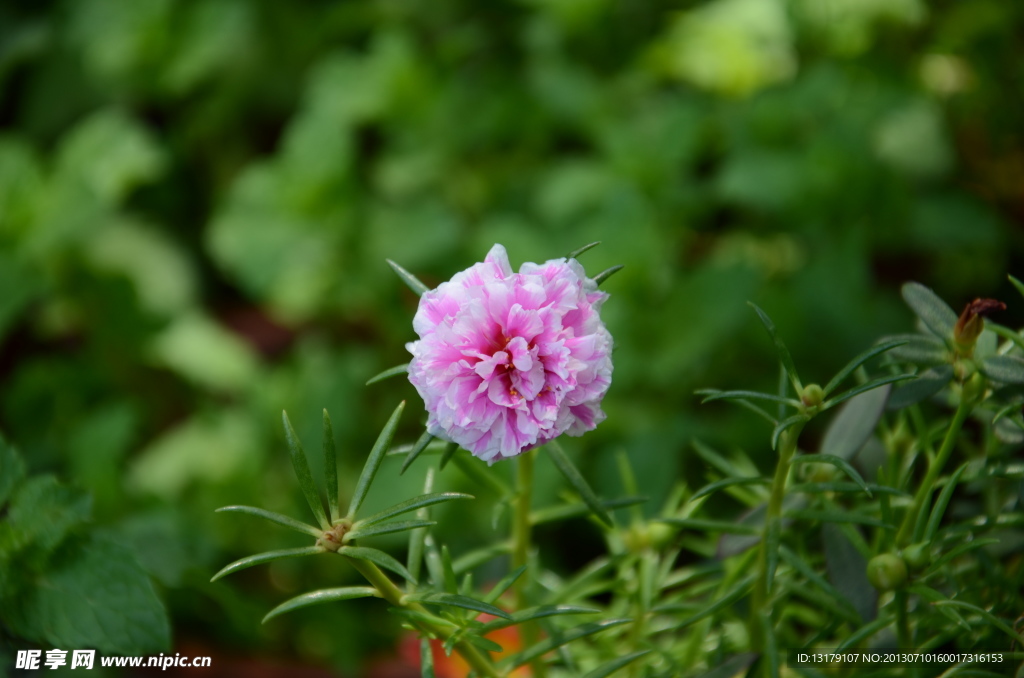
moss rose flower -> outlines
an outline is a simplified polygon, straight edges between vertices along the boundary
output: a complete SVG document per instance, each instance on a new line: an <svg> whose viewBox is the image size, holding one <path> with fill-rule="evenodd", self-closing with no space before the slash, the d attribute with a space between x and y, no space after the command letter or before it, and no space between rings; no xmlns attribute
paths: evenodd
<svg viewBox="0 0 1024 678"><path fill-rule="evenodd" d="M513 274L503 245L494 245L482 263L478 263L422 296L413 323L420 340L406 344L413 357L408 369L410 380L424 400L429 415L427 427L432 435L455 442L488 462L515 455L565 433L578 436L592 429L606 417L599 405L611 382L611 338L598 313L608 294L601 292L575 259L554 259L543 264L525 263Z"/></svg>

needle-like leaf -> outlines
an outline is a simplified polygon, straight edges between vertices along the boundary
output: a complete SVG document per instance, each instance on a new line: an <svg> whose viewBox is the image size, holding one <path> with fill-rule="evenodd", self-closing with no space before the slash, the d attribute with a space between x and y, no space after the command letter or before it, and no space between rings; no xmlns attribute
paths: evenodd
<svg viewBox="0 0 1024 678"><path fill-rule="evenodd" d="M929 288L919 283L909 282L902 286L901 291L904 300L927 327L935 334L941 338L951 340L954 327L957 321L957 314L940 298Z"/></svg>
<svg viewBox="0 0 1024 678"><path fill-rule="evenodd" d="M287 516L265 510L260 508L240 505L217 508L215 512L239 512L257 516L278 524L293 530L319 538L322 534L322 530Z"/></svg>
<svg viewBox="0 0 1024 678"><path fill-rule="evenodd" d="M277 616L294 610L313 605L365 597L379 597L379 593L373 587L341 587L318 590L297 596L279 605L270 611L263 619L263 624Z"/></svg>
<svg viewBox="0 0 1024 678"><path fill-rule="evenodd" d="M312 477L305 453L288 417L287 413L283 411L282 418L286 439L293 467L300 486L310 508L317 520L324 529L330 528L330 524L324 511L323 504Z"/></svg>
<svg viewBox="0 0 1024 678"><path fill-rule="evenodd" d="M411 273L395 262L387 258L386 261L404 283L420 297L430 289Z"/></svg>
<svg viewBox="0 0 1024 678"><path fill-rule="evenodd" d="M583 246L573 251L566 255L567 259L577 258L584 253L593 248L601 244L601 241L594 241Z"/></svg>
<svg viewBox="0 0 1024 678"><path fill-rule="evenodd" d="M405 599L412 601L461 608L489 614L506 619L511 619L511 615L497 607L463 595L440 592L430 592L428 593L415 593L407 595Z"/></svg>
<svg viewBox="0 0 1024 678"><path fill-rule="evenodd" d="M326 489L331 523L340 518L336 453L333 429L329 415L325 407L323 411L323 448Z"/></svg>
<svg viewBox="0 0 1024 678"><path fill-rule="evenodd" d="M357 483L356 488L349 506L347 517L352 520L361 505L378 470L387 450L391 444L398 422L406 404L403 400L396 408L379 435L368 457Z"/></svg>
<svg viewBox="0 0 1024 678"><path fill-rule="evenodd" d="M210 581L215 581L229 574L260 564L286 558L313 555L326 552L325 548L318 546L308 546L306 547L277 550L253 555L237 560L226 566L213 576Z"/></svg>
<svg viewBox="0 0 1024 678"><path fill-rule="evenodd" d="M586 482L576 467L572 463L560 445L556 440L551 440L544 446L554 464L587 505L595 516L608 527L612 526L612 520L601 504L601 501Z"/></svg>
<svg viewBox="0 0 1024 678"><path fill-rule="evenodd" d="M337 552L338 554L352 558L371 562L379 566L392 571L398 574L409 581L413 581L412 576L405 567L394 558L388 554L377 549L366 547L342 546Z"/></svg>
<svg viewBox="0 0 1024 678"><path fill-rule="evenodd" d="M767 331L775 346L779 360L786 372L797 394L802 393L803 388L790 353L781 338L778 334L773 322L765 312L752 302L747 302L755 311Z"/></svg>
<svg viewBox="0 0 1024 678"><path fill-rule="evenodd" d="M619 264L611 267L595 275L593 279L597 285L600 285L613 275L623 269L624 265Z"/></svg>
<svg viewBox="0 0 1024 678"><path fill-rule="evenodd" d="M382 381L391 377L409 373L408 372L409 363L404 363L387 369L375 375L365 382L366 386Z"/></svg>
<svg viewBox="0 0 1024 678"><path fill-rule="evenodd" d="M472 495L455 492L444 492L440 493L431 493L418 496L394 505L378 513L355 522L352 528L360 529L408 512L436 504L459 499L475 499Z"/></svg>
<svg viewBox="0 0 1024 678"><path fill-rule="evenodd" d="M909 343L909 339L899 339L885 342L872 347L855 357L841 369L825 387L823 391L826 397L857 369L864 364L876 356L895 348Z"/></svg>
<svg viewBox="0 0 1024 678"><path fill-rule="evenodd" d="M435 437L429 431L425 431L415 443L404 460L400 469L401 476L415 460L426 448Z"/></svg>

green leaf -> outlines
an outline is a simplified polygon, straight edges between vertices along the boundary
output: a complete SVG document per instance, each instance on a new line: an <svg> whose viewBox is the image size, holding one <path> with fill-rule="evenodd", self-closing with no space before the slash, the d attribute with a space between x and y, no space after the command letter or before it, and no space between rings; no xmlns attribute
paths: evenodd
<svg viewBox="0 0 1024 678"><path fill-rule="evenodd" d="M4 506L16 486L21 482L25 475L25 465L17 450L0 435L0 510Z"/></svg>
<svg viewBox="0 0 1024 678"><path fill-rule="evenodd" d="M765 647L763 656L767 664L769 678L779 678L779 666L780 662L776 638L772 624L771 615L762 615L759 620L761 624Z"/></svg>
<svg viewBox="0 0 1024 678"><path fill-rule="evenodd" d="M1023 349L1024 349L1024 339L1019 332L994 322L986 318L985 325L985 330L988 330L997 335Z"/></svg>
<svg viewBox="0 0 1024 678"><path fill-rule="evenodd" d="M343 543L347 543L351 540L400 532L408 530L433 526L437 524L436 521L428 520L409 520L382 524L377 526L371 526L356 528L345 534Z"/></svg>
<svg viewBox="0 0 1024 678"><path fill-rule="evenodd" d="M775 346L779 361L785 370L794 389L797 394L801 393L803 388L791 356L789 351L778 334L774 324L766 313L756 305L751 302L747 302L757 314L773 342Z"/></svg>
<svg viewBox="0 0 1024 678"><path fill-rule="evenodd" d="M872 495L871 491L867 484L858 472L845 460L837 456L818 453L820 454L805 454L794 457L791 463L795 465L807 463L825 463L831 465L840 469L858 485L870 498Z"/></svg>
<svg viewBox="0 0 1024 678"><path fill-rule="evenodd" d="M495 606L463 595L440 592L432 592L428 593L415 593L407 595L406 599L412 602L418 602L460 608L489 614L506 619L511 619L511 615Z"/></svg>
<svg viewBox="0 0 1024 678"><path fill-rule="evenodd" d="M1024 297L1024 285L1022 282L1012 275L1007 275L1009 280L1020 294Z"/></svg>
<svg viewBox="0 0 1024 678"><path fill-rule="evenodd" d="M319 554L327 551L321 546L308 546L304 547L278 550L256 554L237 560L226 566L214 575L209 581L213 582L235 572L257 565L276 560L287 558Z"/></svg>
<svg viewBox="0 0 1024 678"><path fill-rule="evenodd" d="M811 482L791 485L787 491L791 493L804 492L813 494L831 492L860 492L865 491L865 487L853 482ZM886 486L874 484L866 484L867 492L903 497L911 497L908 493Z"/></svg>
<svg viewBox="0 0 1024 678"><path fill-rule="evenodd" d="M408 373L409 363L405 363L387 369L370 378L370 379L365 382L366 387L394 376Z"/></svg>
<svg viewBox="0 0 1024 678"><path fill-rule="evenodd" d="M439 463L439 470L443 470L451 459L455 456L459 448L457 444L453 442L449 442L443 451Z"/></svg>
<svg viewBox="0 0 1024 678"><path fill-rule="evenodd" d="M742 671L750 666L754 661L757 656L753 653L746 653L733 656L725 661L723 663L698 677L699 678L736 678Z"/></svg>
<svg viewBox="0 0 1024 678"><path fill-rule="evenodd" d="M872 347L858 355L843 367L824 388L823 390L826 397L858 368L879 354L889 351L897 347L906 345L910 341L903 339L890 340Z"/></svg>
<svg viewBox="0 0 1024 678"><path fill-rule="evenodd" d="M411 511L445 502L462 499L475 499L472 495L455 492L441 492L424 494L399 503L373 515L355 522L352 526L354 530L363 528Z"/></svg>
<svg viewBox="0 0 1024 678"><path fill-rule="evenodd" d="M593 279L596 284L600 285L613 275L624 268L624 265L619 264L608 268L595 275Z"/></svg>
<svg viewBox="0 0 1024 678"><path fill-rule="evenodd" d="M785 431L795 425L801 423L808 421L810 417L803 414L799 414L788 418L778 423L773 430L771 438L771 446L773 450L777 448L778 440Z"/></svg>
<svg viewBox="0 0 1024 678"><path fill-rule="evenodd" d="M586 674L583 678L605 678L627 666L636 660L650 653L653 650L641 650L607 661Z"/></svg>
<svg viewBox="0 0 1024 678"><path fill-rule="evenodd" d="M544 605L529 608L513 613L510 618L494 620L485 624L477 630L478 633L485 634L507 627L520 624L537 619L554 616L576 614L597 614L602 611L598 609L568 605Z"/></svg>
<svg viewBox="0 0 1024 678"><path fill-rule="evenodd" d="M299 595L279 605L266 614L262 621L263 624L275 617L288 612L313 605L367 597L381 597L375 588L369 587L339 587L319 590Z"/></svg>
<svg viewBox="0 0 1024 678"><path fill-rule="evenodd" d="M918 403L937 393L953 379L954 374L953 367L948 364L944 364L924 371L893 390L886 407L891 410L898 410Z"/></svg>
<svg viewBox="0 0 1024 678"><path fill-rule="evenodd" d="M417 440L410 450L400 469L401 476L415 460L426 448L435 437L427 431L425 431Z"/></svg>
<svg viewBox="0 0 1024 678"><path fill-rule="evenodd" d="M876 603L877 593L868 580L866 574L867 560L840 528L833 524L826 523L822 527L822 540L824 547L828 580L832 585L858 613L866 621L873 619L877 613Z"/></svg>
<svg viewBox="0 0 1024 678"><path fill-rule="evenodd" d="M700 611L678 623L663 630L678 631L714 614L720 610L733 604L748 594L756 575L749 575L735 584L723 595Z"/></svg>
<svg viewBox="0 0 1024 678"><path fill-rule="evenodd" d="M484 602L492 604L500 598L515 582L526 570L528 566L524 565L517 568L505 576L496 584L491 589L484 598Z"/></svg>
<svg viewBox="0 0 1024 678"><path fill-rule="evenodd" d="M420 638L420 645L421 678L436 678L434 669L433 658L433 654L429 638Z"/></svg>
<svg viewBox="0 0 1024 678"><path fill-rule="evenodd" d="M939 337L946 340L952 340L953 330L958 318L957 314L940 298L930 289L916 282L908 282L902 286L901 293L906 303L930 330Z"/></svg>
<svg viewBox="0 0 1024 678"><path fill-rule="evenodd" d="M937 591L921 583L917 583L908 587L908 591L932 603L948 600L948 598ZM953 607L945 606L936 607L943 614L969 632L971 627Z"/></svg>
<svg viewBox="0 0 1024 678"><path fill-rule="evenodd" d="M459 592L456 580L456 576L452 566L452 562L450 552L446 545L442 545L441 550L441 563L445 590L449 593L455 594Z"/></svg>
<svg viewBox="0 0 1024 678"><path fill-rule="evenodd" d="M165 610L149 578L128 549L106 536L94 534L65 548L49 569L16 601L3 610L5 624L15 635L50 648L94 648L105 655L141 655L170 650L170 628Z"/></svg>
<svg viewBox="0 0 1024 678"><path fill-rule="evenodd" d="M512 669L525 664L539 657L556 648L571 642L632 621L628 619L612 619L600 622L584 624L550 637L500 662L499 666L505 669Z"/></svg>
<svg viewBox="0 0 1024 678"><path fill-rule="evenodd" d="M970 611L979 615L986 621L1010 636L1015 644L1024 644L1024 637L1018 633L1002 620L998 618L990 612L976 605L958 600L947 600L933 603L934 606L939 607L945 606L954 607Z"/></svg>
<svg viewBox="0 0 1024 678"><path fill-rule="evenodd" d="M898 362L909 363L921 365L936 365L949 361L949 351L943 341L937 337L923 334L902 334L884 338L882 342L900 341L904 344L891 349L887 357L891 360Z"/></svg>
<svg viewBox="0 0 1024 678"><path fill-rule="evenodd" d="M530 513L530 524L535 525L567 519L584 516L591 512L587 504L570 504L544 508ZM600 501L601 507L607 510L612 510L639 505L648 501L648 497L629 496L619 498Z"/></svg>
<svg viewBox="0 0 1024 678"><path fill-rule="evenodd" d="M797 509L786 512L785 516L796 520L819 521L825 523L841 523L860 524L888 529L895 529L894 525L888 524L872 517L850 511L830 510Z"/></svg>
<svg viewBox="0 0 1024 678"><path fill-rule="evenodd" d="M656 522L663 522L687 529L704 532L715 532L744 535L758 535L762 532L758 527L741 523L705 519L683 518L669 518L656 519Z"/></svg>
<svg viewBox="0 0 1024 678"><path fill-rule="evenodd" d="M544 447L554 464L587 505L595 516L608 527L612 526L611 518L603 508L599 499L570 460L560 445L556 440L551 440Z"/></svg>
<svg viewBox="0 0 1024 678"><path fill-rule="evenodd" d="M257 516L302 533L311 535L318 538L322 535L322 531L316 527L306 524L284 515L268 511L260 508L240 505L217 508L215 512L239 512Z"/></svg>
<svg viewBox="0 0 1024 678"><path fill-rule="evenodd" d="M594 241L583 246L573 251L566 255L565 259L570 259L577 258L584 253L593 248L601 244L601 241Z"/></svg>
<svg viewBox="0 0 1024 678"><path fill-rule="evenodd" d="M329 415L325 407L323 411L323 448L325 475L325 479L331 524L340 518L336 453L333 429Z"/></svg>
<svg viewBox="0 0 1024 678"><path fill-rule="evenodd" d="M822 440L820 451L845 460L851 460L871 437L885 408L890 388L880 388L869 391L850 399L839 409L830 422Z"/></svg>
<svg viewBox="0 0 1024 678"><path fill-rule="evenodd" d="M798 408L802 405L795 399L787 398L774 394L743 390L721 391L714 389L701 389L694 392L698 395L704 395L708 396L701 400L702 404L716 400L727 399L755 399L766 400Z"/></svg>
<svg viewBox="0 0 1024 678"><path fill-rule="evenodd" d="M510 553L512 549L511 542L502 542L476 549L462 555L454 561L453 567L456 574L460 574L473 569L486 562L496 557Z"/></svg>
<svg viewBox="0 0 1024 678"><path fill-rule="evenodd" d="M348 511L347 517L351 520L355 516L365 497L387 450L391 444L400 418L406 404L403 400L396 408L380 433L368 457L357 483Z"/></svg>
<svg viewBox="0 0 1024 678"><path fill-rule="evenodd" d="M282 418L287 442L293 467L303 493L314 515L319 523L325 530L331 526L325 514L322 502L317 490L310 471L305 453L288 417L287 413L283 411Z"/></svg>
<svg viewBox="0 0 1024 678"><path fill-rule="evenodd" d="M407 559L408 569L412 576L414 585L418 581L423 560L424 541L428 530L416 528L410 532ZM434 472L433 468L428 468L425 476L423 490L425 496L433 495ZM420 507L416 514L417 520L429 520L429 507Z"/></svg>
<svg viewBox="0 0 1024 678"><path fill-rule="evenodd" d="M429 288L403 267L390 259L386 259L386 261L404 283L414 292L419 296L421 296L430 290Z"/></svg>
<svg viewBox="0 0 1024 678"><path fill-rule="evenodd" d="M917 377L913 374L903 374L899 375L894 375L878 378L844 392L825 402L822 406L822 410L828 410L846 401L859 395L892 383L914 379Z"/></svg>
<svg viewBox="0 0 1024 678"><path fill-rule="evenodd" d="M368 561L398 574L410 582L415 582L408 570L398 561L393 557L386 553L377 549L366 547L342 546L336 553L350 558Z"/></svg>
<svg viewBox="0 0 1024 678"><path fill-rule="evenodd" d="M1006 355L994 355L983 360L979 368L986 376L995 381L1011 384L1024 384L1024 359L1016 356Z"/></svg>
<svg viewBox="0 0 1024 678"><path fill-rule="evenodd" d="M834 600L836 606L836 610L849 620L860 621L860 616L841 593L796 554L784 546L780 546L779 553L782 559L809 581Z"/></svg>
<svg viewBox="0 0 1024 678"><path fill-rule="evenodd" d="M762 485L771 484L771 480L763 477L740 477L736 478L730 478L711 483L699 489L687 501L692 502L721 489L732 486L757 484Z"/></svg>
<svg viewBox="0 0 1024 678"><path fill-rule="evenodd" d="M891 617L883 615L873 621L863 626L849 635L838 645L837 650L843 650L849 647L855 647L859 646L861 642L877 633L892 623Z"/></svg>
<svg viewBox="0 0 1024 678"><path fill-rule="evenodd" d="M958 482L961 476L969 464L965 462L950 476L942 490L933 508L926 526L923 537L923 541L931 542L937 531L942 518L956 488Z"/></svg>
<svg viewBox="0 0 1024 678"><path fill-rule="evenodd" d="M977 538L967 543L962 544L952 549L947 553L943 554L936 560L929 565L927 572L929 576L939 571L944 565L958 557L968 552L994 544L1000 543L1000 539L990 538Z"/></svg>
<svg viewBox="0 0 1024 678"><path fill-rule="evenodd" d="M18 545L29 545L38 553L45 555L54 550L76 528L91 519L92 499L89 494L61 484L53 475L33 476L20 485L12 495L6 520Z"/></svg>

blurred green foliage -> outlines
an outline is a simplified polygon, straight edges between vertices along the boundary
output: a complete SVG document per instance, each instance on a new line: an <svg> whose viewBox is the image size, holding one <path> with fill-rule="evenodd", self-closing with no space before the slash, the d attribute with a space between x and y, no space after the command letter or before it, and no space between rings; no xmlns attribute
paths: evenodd
<svg viewBox="0 0 1024 678"><path fill-rule="evenodd" d="M613 452L625 449L655 507L678 477L698 473L687 447L693 437L740 446L765 459L764 432L727 408L695 409L694 387L772 384L771 350L743 301L754 299L770 312L810 379L829 374L880 334L908 330L912 320L898 302L899 282L920 279L956 305L978 296L1009 296L1004 274L1021 262L1024 195L1023 62L1024 5L993 0L720 0L684 2L594 0L277 2L238 0L72 0L0 4L0 428L21 447L31 472L57 472L94 494L93 514L156 577L172 615L177 642L200 642L230 654L295 654L352 670L393 643L394 621L355 602L343 610L312 610L259 628L254 619L307 581L356 577L313 562L282 562L229 583L206 583L216 564L246 552L297 545L285 534L242 531L211 509L229 502L255 504L294 515L302 503L287 474L276 421L286 406L302 438L317 439L322 406L332 411L346 482L352 482L393 402L416 394L398 380L364 389L367 377L404 360L416 300L382 261L391 257L433 286L481 257L493 242L505 243L514 262L550 259L596 239L605 243L583 257L591 273L622 262L627 268L607 283L606 319L618 346L606 424L572 445L599 491L620 494ZM591 534L581 521L569 533L540 533L543 558L555 567L583 561ZM485 511L445 539L456 548L493 529ZM408 497L422 484L414 471L399 479L389 458L393 496ZM557 475L539 465L538 503L558 490ZM400 437L415 439L419 423L408 417Z"/></svg>

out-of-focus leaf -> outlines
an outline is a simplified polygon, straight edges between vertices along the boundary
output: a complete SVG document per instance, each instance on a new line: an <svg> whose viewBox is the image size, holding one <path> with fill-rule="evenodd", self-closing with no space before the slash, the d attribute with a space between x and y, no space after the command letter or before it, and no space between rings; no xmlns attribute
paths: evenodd
<svg viewBox="0 0 1024 678"><path fill-rule="evenodd" d="M731 586L728 591L706 606L700 611L669 627L672 630L679 630L689 626L716 613L720 610L733 604L748 594L753 583L755 575L749 575Z"/></svg>
<svg viewBox="0 0 1024 678"><path fill-rule="evenodd" d="M794 457L791 463L795 465L806 463L825 463L840 469L863 489L870 498L871 492L867 484L861 476L845 459L829 454L810 454L808 455L801 455Z"/></svg>
<svg viewBox="0 0 1024 678"><path fill-rule="evenodd" d="M887 358L900 362L928 365L935 365L948 362L949 352L944 342L940 339L934 336L922 334L905 334L884 338L886 342L899 341L906 342L890 350Z"/></svg>
<svg viewBox="0 0 1024 678"><path fill-rule="evenodd" d="M996 355L985 359L980 366L981 371L992 380L1010 384L1024 384L1024 359L1009 355Z"/></svg>
<svg viewBox="0 0 1024 678"><path fill-rule="evenodd" d="M861 394L872 391L893 383L914 379L916 375L910 374L902 374L878 378L844 392L836 396L823 404L823 409L830 409Z"/></svg>
<svg viewBox="0 0 1024 678"><path fill-rule="evenodd" d="M620 670L642 657L650 653L653 650L641 650L607 661L586 674L583 678L605 678Z"/></svg>
<svg viewBox="0 0 1024 678"><path fill-rule="evenodd" d="M568 504L541 509L531 513L529 522L533 525L584 516L591 512L590 508L585 504ZM607 510L611 510L640 505L648 501L648 497L634 497L630 496L600 501L601 506Z"/></svg>
<svg viewBox="0 0 1024 678"><path fill-rule="evenodd" d="M824 393L826 397L859 367L878 355L885 352L907 344L908 340L900 339L896 339L883 342L861 353L844 366L823 389Z"/></svg>
<svg viewBox="0 0 1024 678"><path fill-rule="evenodd" d="M264 624L271 619L284 613L312 605L320 604L366 597L379 597L378 591L371 587L340 587L336 588L323 589L303 594L290 599L274 608L261 620Z"/></svg>
<svg viewBox="0 0 1024 678"><path fill-rule="evenodd" d="M923 540L927 542L931 542L937 531L942 518L955 490L961 476L967 467L967 463L964 463L948 478L936 501L929 518L923 536Z"/></svg>
<svg viewBox="0 0 1024 678"><path fill-rule="evenodd" d="M762 477L741 477L739 478L730 478L708 484L695 492L689 499L690 502L694 501L726 487L738 485L748 485L755 484L762 485L771 483L770 479Z"/></svg>
<svg viewBox="0 0 1024 678"><path fill-rule="evenodd" d="M324 553L325 549L319 546L310 546L297 548L277 550L248 556L233 562L223 568L211 578L211 582L238 571L257 565L285 558L297 557Z"/></svg>
<svg viewBox="0 0 1024 678"><path fill-rule="evenodd" d="M92 499L90 495L62 484L52 475L33 476L20 485L11 497L7 520L17 543L29 545L34 549L44 554L48 553L58 546L72 530L91 519Z"/></svg>
<svg viewBox="0 0 1024 678"><path fill-rule="evenodd" d="M0 434L0 510L2 510L13 491L25 476L25 466L21 457L12 445L10 445Z"/></svg>
<svg viewBox="0 0 1024 678"><path fill-rule="evenodd" d="M433 654L429 638L420 638L420 652L421 678L436 678L433 661Z"/></svg>
<svg viewBox="0 0 1024 678"><path fill-rule="evenodd" d="M165 610L149 578L127 549L105 536L93 535L67 549L49 570L41 574L15 606L5 611L5 623L17 635L49 647L68 648L95 648L104 654L135 655L170 650L170 629Z"/></svg>
<svg viewBox="0 0 1024 678"><path fill-rule="evenodd" d="M511 619L511 615L493 605L458 594L439 592L426 592L406 595L406 600L417 602L453 607L485 613L506 619Z"/></svg>
<svg viewBox="0 0 1024 678"><path fill-rule="evenodd" d="M486 623L477 631L482 634L537 619L555 616L575 614L599 614L601 610L593 608L565 605L548 605L524 609L511 614L508 619L499 619Z"/></svg>
<svg viewBox="0 0 1024 678"><path fill-rule="evenodd" d="M629 619L611 619L600 622L584 624L567 630L546 639L516 654L502 660L499 665L506 669L512 669L527 663L558 647L574 641L629 622Z"/></svg>
<svg viewBox="0 0 1024 678"><path fill-rule="evenodd" d="M177 317L171 325L154 339L152 345L152 354L155 361L171 369L199 385L216 390L234 391L249 386L259 375L259 366L253 350L241 339L211 319L199 313L189 313Z"/></svg>
<svg viewBox="0 0 1024 678"><path fill-rule="evenodd" d="M877 593L868 580L866 575L867 561L836 525L826 522L822 527L822 534L829 583L853 606L863 620L869 621L875 619L876 609L875 604Z"/></svg>
<svg viewBox="0 0 1024 678"><path fill-rule="evenodd" d="M957 321L957 314L940 298L930 289L919 283L909 282L902 286L901 291L904 301L935 335L945 340L951 340L954 326Z"/></svg>
<svg viewBox="0 0 1024 678"><path fill-rule="evenodd" d="M873 433L884 410L891 387L881 387L861 394L851 399L834 415L823 437L820 449L821 452L847 461L851 460L864 445Z"/></svg>
<svg viewBox="0 0 1024 678"><path fill-rule="evenodd" d="M951 365L946 364L931 368L921 373L915 378L904 383L894 389L887 404L888 409L895 410L904 408L922 401L937 393L953 379L953 369Z"/></svg>
<svg viewBox="0 0 1024 678"><path fill-rule="evenodd" d="M699 678L734 678L741 672L752 664L756 658L756 655L752 653L746 653L733 656L726 660L720 665L701 675Z"/></svg>
<svg viewBox="0 0 1024 678"><path fill-rule="evenodd" d="M778 444L779 439L784 432L789 429L798 424L808 421L808 415L799 414L788 418L778 423L772 431L771 440L772 449L776 449Z"/></svg>

